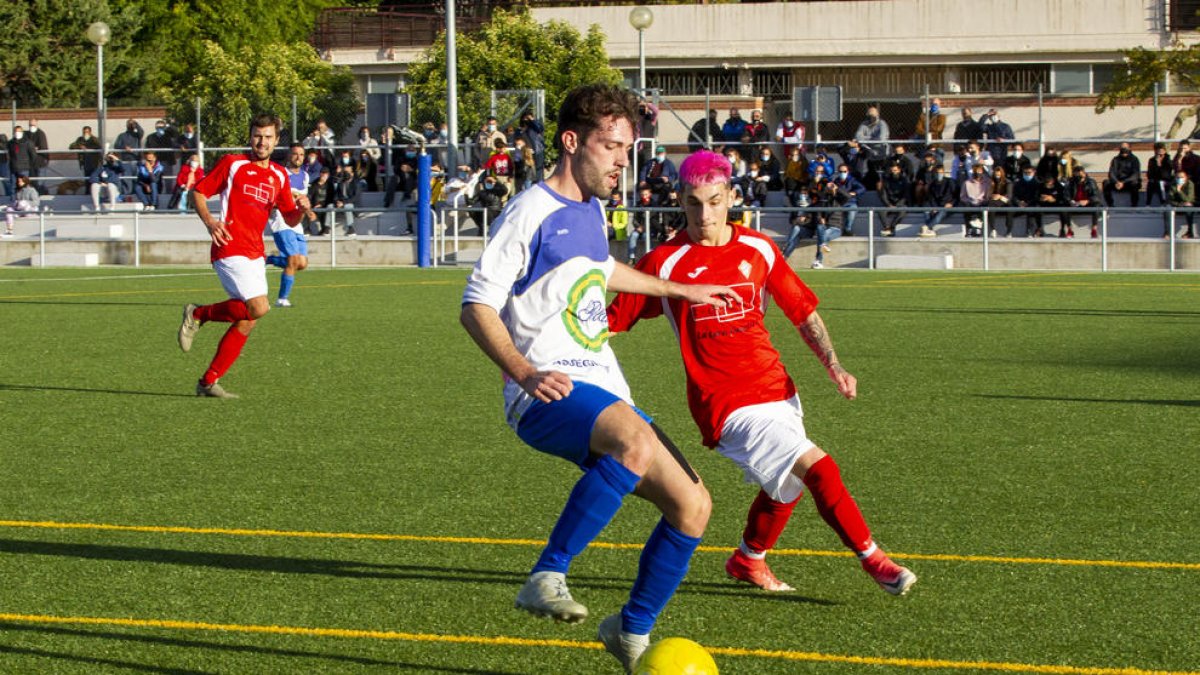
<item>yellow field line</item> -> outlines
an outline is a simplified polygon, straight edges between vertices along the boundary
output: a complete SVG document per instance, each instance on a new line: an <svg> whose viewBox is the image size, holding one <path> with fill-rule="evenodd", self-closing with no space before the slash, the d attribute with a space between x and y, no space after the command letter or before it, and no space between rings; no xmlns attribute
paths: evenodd
<svg viewBox="0 0 1200 675"><path fill-rule="evenodd" d="M171 534L184 534L382 541L507 546L545 546L545 540L513 538L500 538L337 532L173 526L130 525L49 521L0 520L0 527L44 529L64 529ZM1200 563L1148 561L1101 560L979 555L931 554L888 552L891 557L904 559L950 562L1108 567L1121 568L1200 571ZM805 549L774 549L772 555L820 557L852 557L852 553L844 551ZM643 544L595 541L590 544L592 548L615 550L640 550ZM701 546L696 550L707 553L729 553L731 547Z"/></svg>
<svg viewBox="0 0 1200 675"><path fill-rule="evenodd" d="M232 624L172 620L92 617L68 617L6 613L0 613L0 621L17 623L71 625L223 632L313 637L322 637L491 646L546 647L594 650L604 649L600 642L548 639L536 639L496 636L449 635L375 630ZM1056 675L1200 675L1198 671L1154 671L1131 667L1093 667L1005 662L861 656L780 650L749 649L705 646L714 655L782 660L935 669L981 670Z"/></svg>

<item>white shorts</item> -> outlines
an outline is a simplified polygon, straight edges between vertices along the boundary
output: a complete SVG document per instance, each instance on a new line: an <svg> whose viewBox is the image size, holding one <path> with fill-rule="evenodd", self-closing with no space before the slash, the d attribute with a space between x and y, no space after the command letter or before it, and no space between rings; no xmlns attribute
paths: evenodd
<svg viewBox="0 0 1200 675"><path fill-rule="evenodd" d="M232 256L215 260L212 264L222 285L229 297L244 301L269 294L265 268L265 258L252 259L242 256Z"/></svg>
<svg viewBox="0 0 1200 675"><path fill-rule="evenodd" d="M802 494L804 486L801 478L791 472L798 458L816 445L807 437L803 422L803 413L799 397L794 396L787 400L747 406L738 409L728 416L723 426L717 450L736 464L743 470L745 481L759 485L772 499L789 504Z"/></svg>

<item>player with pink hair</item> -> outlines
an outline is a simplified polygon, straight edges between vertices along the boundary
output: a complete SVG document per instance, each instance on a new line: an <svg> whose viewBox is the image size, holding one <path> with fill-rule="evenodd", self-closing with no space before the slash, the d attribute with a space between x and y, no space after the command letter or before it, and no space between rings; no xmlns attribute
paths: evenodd
<svg viewBox="0 0 1200 675"><path fill-rule="evenodd" d="M750 509L740 546L725 563L728 575L770 591L791 591L792 587L776 578L765 562L766 553L774 547L805 488L812 494L818 512L846 546L857 555L864 570L889 594L904 595L918 579L913 572L894 563L877 545L857 505L843 483L838 464L806 435L799 395L763 322L768 296L779 306L817 357L842 396L853 401L857 393L857 380L840 364L825 325L816 310L817 297L797 276L773 241L765 235L727 221L734 194L730 186L731 167L723 155L701 150L688 157L679 168L687 228L643 258L637 269L664 279L727 285L739 292L743 302L720 310L679 299L656 299L620 292L608 308L609 331L615 333L629 330L640 320L671 313L686 372L689 407L706 446L713 447L740 467L746 480L761 487Z"/></svg>

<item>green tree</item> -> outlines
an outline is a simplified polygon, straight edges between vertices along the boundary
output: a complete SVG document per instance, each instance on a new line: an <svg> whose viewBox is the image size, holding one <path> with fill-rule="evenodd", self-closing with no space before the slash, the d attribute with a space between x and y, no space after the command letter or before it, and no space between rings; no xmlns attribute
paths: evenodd
<svg viewBox="0 0 1200 675"><path fill-rule="evenodd" d="M106 95L109 99L135 95L142 89L150 59L130 42L116 37L136 33L142 26L142 15L129 8L112 9L106 0L23 0L0 2L0 25L5 26L6 38L0 53L0 84L6 96L25 106L67 107L94 106L96 93L96 48L84 35L91 22L104 21L110 25L114 38L104 49Z"/></svg>
<svg viewBox="0 0 1200 675"><path fill-rule="evenodd" d="M335 132L339 134L352 124L360 108L349 69L334 67L320 59L308 44L265 44L247 43L235 51L227 51L218 44L206 41L202 45L199 61L194 64L196 75L183 86L167 87L160 91L168 105L169 114L181 123L195 121L195 101L201 100L201 129L206 146L243 147L248 141L248 122L256 113L273 112L285 120L285 130L290 129L293 95L297 99L297 133L302 136L313 126L317 118L324 118Z"/></svg>
<svg viewBox="0 0 1200 675"><path fill-rule="evenodd" d="M490 91L507 89L544 89L547 109L547 139L553 138L554 124L550 111L557 111L567 91L581 83L596 82L620 83L620 71L609 67L604 34L594 24L584 36L568 23L557 21L540 24L525 10L510 12L498 10L477 33L457 35L458 113L460 134L472 135L490 113ZM439 122L445 119L447 86L445 73L446 55L444 30L421 59L410 66L408 92L412 97L413 120Z"/></svg>
<svg viewBox="0 0 1200 675"><path fill-rule="evenodd" d="M1170 73L1187 91L1195 91L1200 85L1200 44L1185 46L1178 43L1166 49L1151 50L1140 47L1124 51L1125 69L1118 68L1113 79L1102 91L1095 106L1095 112L1100 113L1131 101L1144 101L1153 97L1156 85L1162 84ZM1165 138L1194 137L1200 130L1200 125L1193 125L1188 121L1200 118L1200 104L1187 106L1179 110L1170 128L1166 134ZM1194 126L1189 133L1184 126Z"/></svg>

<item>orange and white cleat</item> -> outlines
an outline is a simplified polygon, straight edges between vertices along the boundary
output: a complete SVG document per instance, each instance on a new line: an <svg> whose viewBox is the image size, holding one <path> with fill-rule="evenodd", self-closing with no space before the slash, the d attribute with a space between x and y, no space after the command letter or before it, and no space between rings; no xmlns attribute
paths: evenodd
<svg viewBox="0 0 1200 675"><path fill-rule="evenodd" d="M754 585L766 591L773 592L788 592L796 590L786 583L778 579L772 572L764 559L754 559L737 550L725 563L726 572L733 579Z"/></svg>
<svg viewBox="0 0 1200 675"><path fill-rule="evenodd" d="M861 561L862 567L876 582L887 593L898 596L905 595L917 581L917 576L910 570L893 562L881 549L876 549L871 555Z"/></svg>

